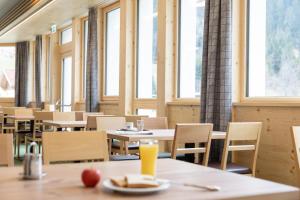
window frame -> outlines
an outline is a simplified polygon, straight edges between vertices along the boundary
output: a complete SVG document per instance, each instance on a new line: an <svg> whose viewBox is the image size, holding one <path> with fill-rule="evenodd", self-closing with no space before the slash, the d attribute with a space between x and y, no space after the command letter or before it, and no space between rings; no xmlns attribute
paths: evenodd
<svg viewBox="0 0 300 200"><path fill-rule="evenodd" d="M157 114L159 111L158 105L159 101L159 96L158 89L159 91L158 80L157 81L157 97L155 98L139 98L137 97L138 83L138 42L139 38L138 29L138 20L139 10L138 8L139 4L139 0L135 0L134 3L134 9L133 7L134 13L134 17L133 21L134 27L134 31L133 35L134 39L133 44L134 42L133 49L133 89L132 87L133 93L132 104L133 104L132 108L132 112L137 115L137 110L140 109L149 109L156 110ZM159 9L161 1L158 0L158 17L159 15ZM158 79L159 78L159 74L158 73L157 78Z"/></svg>
<svg viewBox="0 0 300 200"><path fill-rule="evenodd" d="M107 13L108 13L119 8L120 9L121 9L120 4L121 3L117 2L103 8L102 9L101 19L100 20L101 24L100 41L101 41L100 48L101 49L100 62L101 83L102 83L100 87L101 87L101 98L100 96L101 101L111 101L116 102L114 101L119 101L120 94L120 90L121 88L119 86L119 95L117 96L109 96L105 95L106 83L106 39L107 23L106 25L107 19ZM121 63L121 52L119 52L120 60ZM121 65L122 64L119 64L119 70ZM120 21L120 26L121 24L121 19ZM121 40L121 35L120 37L120 42ZM120 69L119 72L120 74Z"/></svg>
<svg viewBox="0 0 300 200"><path fill-rule="evenodd" d="M233 54L233 62L240 64L239 78L238 83L240 84L239 93L239 99L240 100L236 101L246 105L250 104L251 105L255 104L262 105L283 106L300 105L300 97L268 97L270 96L262 97L247 97L248 83L248 68L249 58L248 54L249 32L249 11L250 7L249 6L250 0L246 0L248 1L244 1L234 4L233 5L233 13L241 17L239 19L235 18L233 21L233 27L239 26L239 29L237 35L233 40L233 43L239 44L235 47L233 45L233 50L240 51L239 53Z"/></svg>
<svg viewBox="0 0 300 200"><path fill-rule="evenodd" d="M59 38L59 46L66 46L70 44L72 44L74 38L72 34L72 39L70 42L62 44L62 32L66 31L64 30L72 29L72 33L73 33L73 31L72 22L68 25L64 26L58 30Z"/></svg>
<svg viewBox="0 0 300 200"><path fill-rule="evenodd" d="M85 22L89 21L88 20L88 17L86 16L82 18L81 19L81 68L80 70L82 75L80 79L81 85L80 99L83 103L85 99L86 88L86 73L85 75L86 67L87 67L85 61L86 63L85 56L85 50L86 52L85 45Z"/></svg>
<svg viewBox="0 0 300 200"><path fill-rule="evenodd" d="M11 103L15 102L15 96L13 97L0 97L0 103ZM0 43L0 47L15 47L16 49L16 44L14 43Z"/></svg>
<svg viewBox="0 0 300 200"><path fill-rule="evenodd" d="M179 97L180 83L180 77L179 79L180 73L180 30L181 24L180 26L181 19L180 21L181 13L181 1L183 0L177 0L176 2L175 0L174 13L174 21L177 23L174 23L175 27L174 28L174 42L175 46L174 51L174 70L173 97L172 101L178 103L178 104L182 103L183 104L189 103L196 104L194 103L200 104L200 97L190 98L185 98Z"/></svg>

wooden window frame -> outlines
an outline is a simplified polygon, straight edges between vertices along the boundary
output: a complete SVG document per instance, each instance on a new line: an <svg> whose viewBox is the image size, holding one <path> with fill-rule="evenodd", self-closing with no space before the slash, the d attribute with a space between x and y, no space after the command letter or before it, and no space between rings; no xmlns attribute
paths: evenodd
<svg viewBox="0 0 300 200"><path fill-rule="evenodd" d="M182 0L177 0L173 3L175 4L174 9L174 21L177 23L174 23L174 32L173 30L174 36L174 42L173 40L174 46L175 46L173 56L174 54L174 76L173 81L174 79L173 88L173 97L172 102L169 103L175 102L176 104L180 104L185 105L190 103L191 104L199 104L200 106L200 97L192 98L183 98L179 97L179 91L178 93L179 87L179 66L180 68L179 59L180 53L179 49L180 45L180 33L179 35L180 28L180 24L179 26L180 20L180 1Z"/></svg>
<svg viewBox="0 0 300 200"><path fill-rule="evenodd" d="M235 99L236 104L253 105L266 105L279 106L296 105L300 105L300 97L247 97L246 93L247 91L247 48L248 48L247 44L248 24L247 19L248 15L247 10L248 9L247 4L248 1L234 1L233 8L233 32L237 32L236 37L233 37L233 63L237 79L234 84L237 95Z"/></svg>
<svg viewBox="0 0 300 200"><path fill-rule="evenodd" d="M81 70L80 87L80 101L83 102L85 101L85 89L86 85L85 80L86 82L85 71L85 67L86 69L85 62L86 62L85 57L85 26L85 22L88 21L88 17L86 16L82 18L81 19L81 38L81 67L80 72Z"/></svg>
<svg viewBox="0 0 300 200"><path fill-rule="evenodd" d="M105 95L106 81L106 34L106 21L107 13L108 13L116 9L121 9L120 4L120 2L115 2L117 3L114 3L105 7L101 8L102 11L100 17L101 15L100 22L100 42L101 40L100 47L100 63L99 61L100 67L101 84L100 86L101 92L100 97L101 101L106 102L110 101L114 102L119 101L120 89L121 89L119 86L119 95L117 96L109 96Z"/></svg>
<svg viewBox="0 0 300 200"><path fill-rule="evenodd" d="M59 45L60 47L67 46L70 44L72 44L74 38L73 38L74 36L72 35L72 40L70 42L63 44L62 43L62 32L63 32L68 29L72 29L73 28L72 26L72 22L71 24L64 26L58 30L59 38Z"/></svg>
<svg viewBox="0 0 300 200"><path fill-rule="evenodd" d="M158 92L159 88L158 85L157 86L157 97L155 98L138 98L137 95L137 91L138 83L137 78L138 61L137 63L138 55L138 28L138 17L139 19L138 12L138 1L140 0L135 0L134 3L134 30L134 36L133 61L134 66L133 67L133 99L133 103L132 101L133 107L133 113L136 114L138 109L151 109L158 111L159 96ZM157 84L158 84L158 78L159 74L157 71ZM159 0L157 4L161 3Z"/></svg>

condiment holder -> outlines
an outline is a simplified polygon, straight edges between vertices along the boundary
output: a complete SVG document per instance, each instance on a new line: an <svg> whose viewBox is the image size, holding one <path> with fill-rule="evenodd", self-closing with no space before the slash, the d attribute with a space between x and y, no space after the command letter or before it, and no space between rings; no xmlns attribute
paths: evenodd
<svg viewBox="0 0 300 200"><path fill-rule="evenodd" d="M41 179L44 175L45 177L45 173L42 172L42 155L38 153L37 148L37 144L34 142L32 142L29 147L28 153L25 153L24 160L24 166L23 179L33 179L31 180L37 179ZM31 153L30 151L32 148L33 152Z"/></svg>

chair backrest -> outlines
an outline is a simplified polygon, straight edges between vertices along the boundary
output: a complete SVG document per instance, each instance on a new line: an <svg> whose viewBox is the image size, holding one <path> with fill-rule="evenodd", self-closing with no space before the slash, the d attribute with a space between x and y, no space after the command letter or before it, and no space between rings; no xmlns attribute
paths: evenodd
<svg viewBox="0 0 300 200"><path fill-rule="evenodd" d="M60 133L58 132L47 132L43 133L42 139L43 147L43 158L44 164L50 164L51 162L68 161L98 160L108 161L108 153L107 136L105 132L88 131L88 132L75 131L73 132Z"/></svg>
<svg viewBox="0 0 300 200"><path fill-rule="evenodd" d="M85 119L86 117L86 120L83 121L87 121L86 129L89 130L96 130L97 128L97 122L96 118L99 117L114 117L114 115L103 115L103 113L89 113L85 115L84 118Z"/></svg>
<svg viewBox="0 0 300 200"><path fill-rule="evenodd" d="M106 130L115 130L124 128L126 123L125 117L98 117L96 118L97 122L97 131Z"/></svg>
<svg viewBox="0 0 300 200"><path fill-rule="evenodd" d="M126 122L133 122L135 127L137 126L137 120L141 120L143 118L148 118L148 116L144 115L127 115L125 116Z"/></svg>
<svg viewBox="0 0 300 200"><path fill-rule="evenodd" d="M13 134L0 134L0 165L11 166L15 165L14 164L14 160L13 145Z"/></svg>
<svg viewBox="0 0 300 200"><path fill-rule="evenodd" d="M147 129L168 129L168 122L167 117L156 117L152 118L146 117L142 117L142 119L144 122L144 128Z"/></svg>
<svg viewBox="0 0 300 200"><path fill-rule="evenodd" d="M42 110L47 111L55 111L56 109L55 108L55 104L45 104L44 107L44 109Z"/></svg>
<svg viewBox="0 0 300 200"><path fill-rule="evenodd" d="M225 170L227 165L228 153L230 151L252 151L253 153L252 162L250 167L252 171L252 176L255 176L256 167L256 163L260 138L262 127L262 122L230 122L228 125L228 129L226 137L224 144L224 146L221 164L221 169ZM239 142L243 142L242 144Z"/></svg>
<svg viewBox="0 0 300 200"><path fill-rule="evenodd" d="M296 158L297 169L300 170L300 126L293 126L292 128L291 135L292 133L293 146ZM300 178L299 176L299 180L300 182Z"/></svg>
<svg viewBox="0 0 300 200"><path fill-rule="evenodd" d="M34 113L35 119L36 121L49 120L53 120L53 118L54 112L48 111L38 111Z"/></svg>
<svg viewBox="0 0 300 200"><path fill-rule="evenodd" d="M207 166L209 157L210 148L212 131L213 129L213 124L207 123L187 123L183 124L176 124L175 133L172 148L172 159L176 159L177 152L178 153L186 154L187 153L204 153L203 164L203 165ZM193 148L179 148L179 144L185 144L188 143L195 143L195 147ZM196 144L198 145L200 143L204 144L204 147L197 147Z"/></svg>
<svg viewBox="0 0 300 200"><path fill-rule="evenodd" d="M76 112L53 112L53 120L56 121L74 121L76 120L75 113Z"/></svg>
<svg viewBox="0 0 300 200"><path fill-rule="evenodd" d="M31 108L18 108L20 109L15 109L14 111L14 115L17 116L33 116L33 109Z"/></svg>
<svg viewBox="0 0 300 200"><path fill-rule="evenodd" d="M3 107L2 110L3 110L3 114L6 115L13 115L16 113L14 113L16 109L23 109L26 107Z"/></svg>

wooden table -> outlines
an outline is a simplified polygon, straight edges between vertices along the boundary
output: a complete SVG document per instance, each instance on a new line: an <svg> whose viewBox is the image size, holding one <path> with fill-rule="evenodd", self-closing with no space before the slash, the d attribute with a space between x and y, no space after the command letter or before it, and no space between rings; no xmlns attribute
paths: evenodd
<svg viewBox="0 0 300 200"><path fill-rule="evenodd" d="M84 121L59 121L46 120L42 122L44 123L43 124L47 126L51 126L56 128L54 129L61 128L84 128L86 127L86 123L88 122Z"/></svg>
<svg viewBox="0 0 300 200"><path fill-rule="evenodd" d="M33 132L34 128L34 121L35 117L32 115L4 115L4 124L8 123L7 122L7 119L9 119L13 120L14 124L14 130L16 142L17 148L17 157L19 160L20 156L20 136L19 132L20 130L18 130L18 126L20 122L30 122L30 130L27 131L32 132ZM23 135L21 130L21 132L21 133L24 138L24 133Z"/></svg>
<svg viewBox="0 0 300 200"><path fill-rule="evenodd" d="M106 200L129 199L162 200L173 200L204 199L208 200L213 199L236 199L259 200L276 200L299 199L299 189L292 187L250 177L231 173L228 172L170 159L159 159L158 164L157 177L181 183L192 183L202 185L218 185L222 190L215 192L210 192L199 189L187 187L179 185L173 185L166 191L143 196L135 195L126 195L104 190L100 185L95 188L83 188L81 181L81 173L83 169L93 167L99 169L102 173L102 181L108 177L117 176L123 176L127 174L139 173L140 169L140 161L127 161L113 162L93 163L59 164L47 166L43 169L48 175L41 180L33 181L21 181L19 173L22 172L22 167L0 168L0 188L1 200L23 200L27 199L36 200L45 199L49 200L66 199L74 200L79 199L84 199L88 200L93 199Z"/></svg>
<svg viewBox="0 0 300 200"><path fill-rule="evenodd" d="M120 147L121 149L125 149L123 154L128 154L128 143L131 142L136 142L143 139L152 139L162 141L173 141L175 132L175 129L158 129L156 130L149 130L154 134L148 135L142 135L136 134L126 135L126 131L120 132L121 131L112 130L108 130L107 133L107 137L110 139L115 139L120 141ZM212 139L225 139L226 135L226 132L217 131L213 131L212 135ZM108 145L111 146L111 144Z"/></svg>

